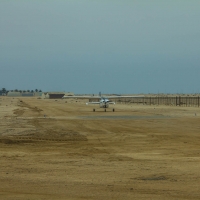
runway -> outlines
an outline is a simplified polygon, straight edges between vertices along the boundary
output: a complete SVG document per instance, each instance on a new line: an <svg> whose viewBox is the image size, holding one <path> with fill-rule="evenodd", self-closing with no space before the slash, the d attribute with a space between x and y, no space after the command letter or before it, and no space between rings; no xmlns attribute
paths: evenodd
<svg viewBox="0 0 200 200"><path fill-rule="evenodd" d="M61 100L50 100L31 98L23 98L23 103L18 99L3 98L0 108L0 159L1 163L0 178L0 197L5 200L26 199L53 199L65 200L69 199L78 200L83 199L98 200L122 199L126 200L151 199L157 200L164 199L176 200L185 199L200 199L199 187L200 183L200 176L199 172L200 164L200 128L199 124L200 118L200 109L162 106L155 107L138 105L134 106L120 104L116 104L116 112L92 112L92 107L86 106L84 101L67 103Z"/></svg>

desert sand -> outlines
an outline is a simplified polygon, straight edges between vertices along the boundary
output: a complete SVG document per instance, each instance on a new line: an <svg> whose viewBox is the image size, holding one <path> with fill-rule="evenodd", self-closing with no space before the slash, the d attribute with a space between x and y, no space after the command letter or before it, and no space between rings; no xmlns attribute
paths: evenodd
<svg viewBox="0 0 200 200"><path fill-rule="evenodd" d="M167 106L152 106L129 104L114 104L115 112L110 109L106 112L95 105L96 112L92 112L93 106L85 106L85 100L55 100L49 99L0 97L0 199L10 200L57 199L71 199L75 200L82 199L150 199L157 200L200 199L200 108Z"/></svg>

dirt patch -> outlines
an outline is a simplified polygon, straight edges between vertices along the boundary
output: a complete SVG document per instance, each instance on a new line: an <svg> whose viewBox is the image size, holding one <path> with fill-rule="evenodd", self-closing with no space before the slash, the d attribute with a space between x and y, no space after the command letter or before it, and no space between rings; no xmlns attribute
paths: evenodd
<svg viewBox="0 0 200 200"><path fill-rule="evenodd" d="M150 177L143 177L136 179L139 180L150 181L154 181L167 180L167 178L163 176L152 176Z"/></svg>
<svg viewBox="0 0 200 200"><path fill-rule="evenodd" d="M18 116L22 116L24 114L25 110L21 109L16 109L16 111L15 109L13 113Z"/></svg>
<svg viewBox="0 0 200 200"><path fill-rule="evenodd" d="M0 143L6 144L10 145L15 144L30 143L32 143L32 140L27 140L27 138L23 140L21 140L17 138L12 139L6 138L1 138L0 141Z"/></svg>

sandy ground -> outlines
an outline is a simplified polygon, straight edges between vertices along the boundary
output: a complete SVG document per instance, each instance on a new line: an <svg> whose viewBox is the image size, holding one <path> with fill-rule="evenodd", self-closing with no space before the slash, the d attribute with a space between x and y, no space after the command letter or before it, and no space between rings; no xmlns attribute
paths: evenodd
<svg viewBox="0 0 200 200"><path fill-rule="evenodd" d="M200 108L184 107L129 105L119 104L115 105L116 112L111 112L111 109L106 112L100 109L92 113L93 106L86 106L84 100L48 100L33 98L16 98L0 97L0 199L12 200L25 199L104 199L171 199L200 199Z"/></svg>

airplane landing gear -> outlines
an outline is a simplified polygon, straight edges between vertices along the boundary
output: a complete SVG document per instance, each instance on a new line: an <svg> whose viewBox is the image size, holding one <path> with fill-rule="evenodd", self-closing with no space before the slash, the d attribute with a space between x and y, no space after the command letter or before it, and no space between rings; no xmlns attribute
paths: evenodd
<svg viewBox="0 0 200 200"><path fill-rule="evenodd" d="M95 112L95 109L93 109L93 112Z"/></svg>
<svg viewBox="0 0 200 200"><path fill-rule="evenodd" d="M113 107L113 112L115 112L115 109Z"/></svg>
<svg viewBox="0 0 200 200"><path fill-rule="evenodd" d="M106 113L106 108L105 111Z"/></svg>

